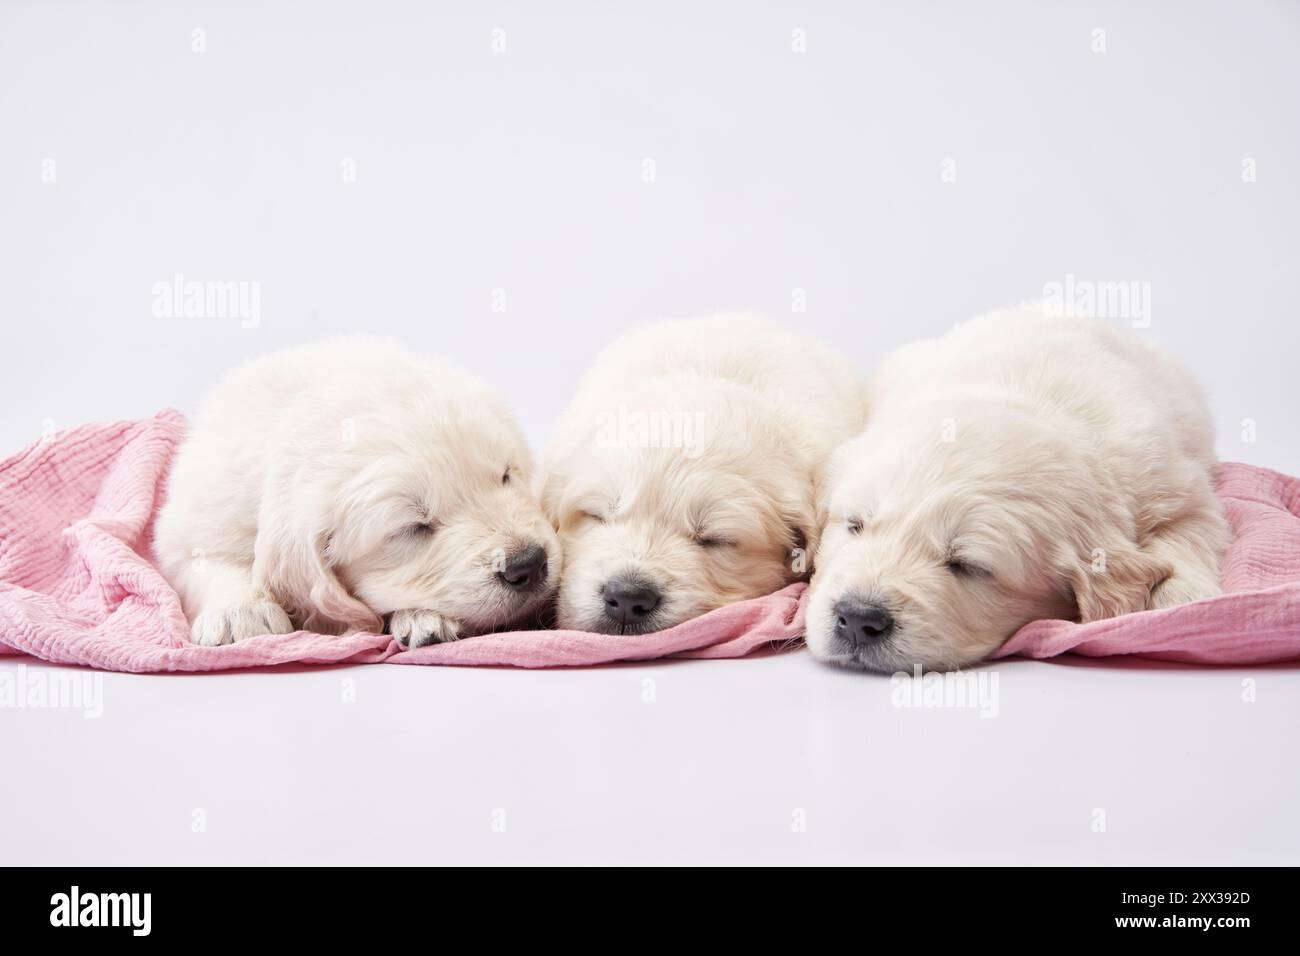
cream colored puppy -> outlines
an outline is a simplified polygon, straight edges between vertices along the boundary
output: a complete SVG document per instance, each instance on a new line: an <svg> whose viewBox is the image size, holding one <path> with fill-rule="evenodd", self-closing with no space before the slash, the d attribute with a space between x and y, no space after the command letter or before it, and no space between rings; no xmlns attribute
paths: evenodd
<svg viewBox="0 0 1300 956"><path fill-rule="evenodd" d="M551 593L559 563L556 537L529 493L530 455L521 433L501 401L478 381L440 362L412 357L395 345L360 339L306 346L257 359L235 370L211 393L173 468L155 537L159 566L180 594L197 644L214 645L300 627L332 634L347 629L379 630L383 622L401 643L416 647L517 623L541 605Z"/></svg>
<svg viewBox="0 0 1300 956"><path fill-rule="evenodd" d="M659 324L628 333L606 349L583 380L543 459L540 480L542 504L558 529L566 558L556 607L560 627L626 635L663 629L727 603L768 593L806 574L818 531L817 487L831 449L861 428L864 419L863 388L849 368L826 349L758 318L734 316Z"/></svg>
<svg viewBox="0 0 1300 956"><path fill-rule="evenodd" d="M836 452L828 485L828 522L817 557L808 613L807 644L819 660L884 672L922 667L947 670L977 661L992 653L1022 625L1037 618L1072 618L1086 622L1149 608L1165 607L1219 594L1219 567L1230 536L1211 478L1216 463L1212 422L1195 381L1173 360L1130 333L1093 321L1048 318L1034 305L972 319L941 338L909 345L888 357L871 384L872 418L863 434Z"/></svg>

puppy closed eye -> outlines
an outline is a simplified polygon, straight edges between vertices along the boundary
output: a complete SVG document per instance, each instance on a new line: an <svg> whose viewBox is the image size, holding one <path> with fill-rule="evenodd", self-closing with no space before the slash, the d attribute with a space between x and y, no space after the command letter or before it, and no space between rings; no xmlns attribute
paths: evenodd
<svg viewBox="0 0 1300 956"><path fill-rule="evenodd" d="M846 518L845 526L849 534L854 535L860 535L863 530L863 521L861 517L857 516Z"/></svg>
<svg viewBox="0 0 1300 956"><path fill-rule="evenodd" d="M397 532L396 536L408 540L419 540L431 538L437 530L436 522L425 521L408 524Z"/></svg>
<svg viewBox="0 0 1300 956"><path fill-rule="evenodd" d="M706 550L710 550L734 547L738 543L731 539L717 535L713 535L705 533L697 533L694 537L695 543Z"/></svg>
<svg viewBox="0 0 1300 956"><path fill-rule="evenodd" d="M956 557L949 557L945 563L947 570L955 576L965 578L980 578L989 577L990 573L987 569Z"/></svg>

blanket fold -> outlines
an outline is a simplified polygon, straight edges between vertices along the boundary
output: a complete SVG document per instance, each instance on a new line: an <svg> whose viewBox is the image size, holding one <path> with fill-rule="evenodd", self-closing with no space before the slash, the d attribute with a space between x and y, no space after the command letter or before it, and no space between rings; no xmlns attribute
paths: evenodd
<svg viewBox="0 0 1300 956"><path fill-rule="evenodd" d="M803 584L796 584L765 597L728 606L660 633L621 637L560 630L499 633L406 652L386 635L356 633L333 637L305 632L260 637L216 648L194 646L178 597L149 559L153 525L169 468L187 426L181 414L167 410L150 420L84 425L44 439L0 463L0 654L27 654L47 661L129 672L211 671L290 663L394 663L538 667L590 665L665 657L696 658L740 657L768 646L792 647L803 634ZM1300 480L1243 464L1224 464L1217 479L1235 537L1224 568L1224 594L1208 601L1083 625L1064 621L1037 621L1020 630L998 653L1044 658L1067 652L1089 655L1133 654L1179 661L1219 664L1300 660Z"/></svg>

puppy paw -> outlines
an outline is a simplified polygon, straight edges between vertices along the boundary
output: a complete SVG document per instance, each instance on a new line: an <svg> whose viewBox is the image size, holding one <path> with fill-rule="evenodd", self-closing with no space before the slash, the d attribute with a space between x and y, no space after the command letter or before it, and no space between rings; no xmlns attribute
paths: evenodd
<svg viewBox="0 0 1300 956"><path fill-rule="evenodd" d="M1158 609L1171 607L1216 596L1222 593L1218 583L1201 575L1174 573L1152 589L1148 602L1148 609Z"/></svg>
<svg viewBox="0 0 1300 956"><path fill-rule="evenodd" d="M255 600L202 612L196 617L192 625L192 642L204 646L217 646L261 635L291 633L294 628L287 614L279 605L267 600Z"/></svg>
<svg viewBox="0 0 1300 956"><path fill-rule="evenodd" d="M458 640L460 629L459 623L434 611L421 609L395 611L390 617L387 630L401 645L416 648L432 644Z"/></svg>

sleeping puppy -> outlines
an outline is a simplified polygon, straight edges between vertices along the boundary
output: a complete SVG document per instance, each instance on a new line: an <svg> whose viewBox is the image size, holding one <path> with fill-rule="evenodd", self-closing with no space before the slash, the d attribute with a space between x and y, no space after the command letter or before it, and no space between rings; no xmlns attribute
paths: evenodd
<svg viewBox="0 0 1300 956"><path fill-rule="evenodd" d="M479 382L440 362L412 357L397 346L365 340L347 340L298 348L257 359L235 370L212 393L174 465L155 538L157 563L182 597L195 644L214 645L301 628L327 633L351 629L378 631L386 618L390 634L411 647L446 641L519 622L551 595L559 562L556 537L529 493L530 456L522 435L502 402Z"/></svg>
<svg viewBox="0 0 1300 956"><path fill-rule="evenodd" d="M558 530L566 558L556 605L560 627L616 634L644 633L664 629L727 603L769 593L805 575L820 524L815 503L821 471L833 447L860 429L864 420L862 386L847 366L826 349L757 318L736 316L664 323L628 333L605 350L587 374L543 458L539 484L543 506Z"/></svg>
<svg viewBox="0 0 1300 956"><path fill-rule="evenodd" d="M817 659L882 672L914 668L952 669L986 658L1027 621L1068 617L1085 622L1150 608L1162 608L1219 594L1219 567L1230 536L1211 477L1216 463L1211 419L1195 381L1175 361L1129 334L1090 320L1051 319L1034 305L978 317L938 339L906 346L887 359L871 383L871 418L863 434L836 452L828 485L828 516L810 592L806 641Z"/></svg>

